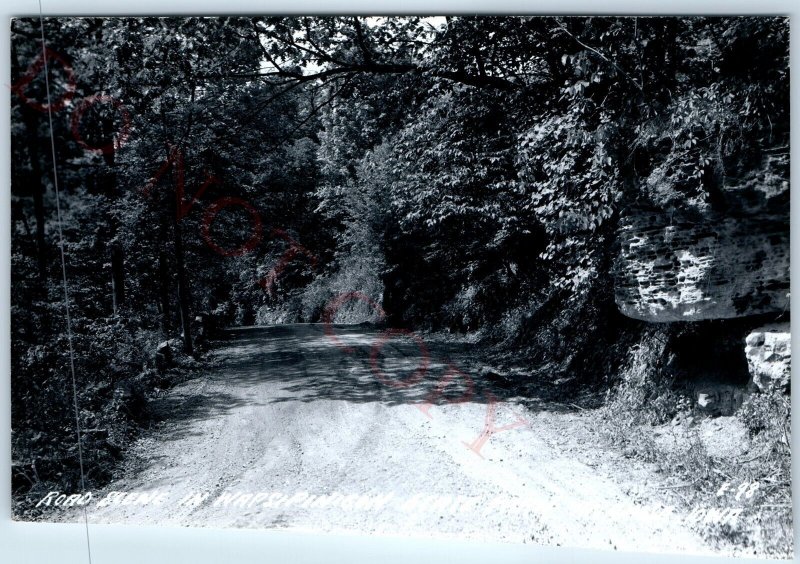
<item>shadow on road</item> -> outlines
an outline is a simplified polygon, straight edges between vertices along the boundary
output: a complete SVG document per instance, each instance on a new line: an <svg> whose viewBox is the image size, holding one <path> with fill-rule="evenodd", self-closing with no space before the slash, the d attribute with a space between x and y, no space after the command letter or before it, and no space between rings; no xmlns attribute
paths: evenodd
<svg viewBox="0 0 800 564"><path fill-rule="evenodd" d="M427 403L438 405L460 401L483 403L516 399L535 409L546 404L549 411L571 411L570 407L531 397L530 382L519 383L480 372L481 362L469 345L400 334L382 336L382 331L366 326L308 324L245 328L230 331L230 340L223 343L217 354L220 362L219 377L246 385L267 382L278 384L282 392L271 398L271 402L335 400L354 402L378 402L388 405Z"/></svg>
<svg viewBox="0 0 800 564"><path fill-rule="evenodd" d="M484 371L476 350L463 343L395 334L388 338L374 327L345 325L326 328L319 323L231 329L213 352L213 367L162 397L151 401L149 407L154 421L169 421L169 436L163 440L175 440L203 433L192 422L220 417L240 407L295 402L340 401L359 403L378 403L388 406L424 404L439 405L463 402L482 404L511 401L522 404L530 411L566 412L575 411L572 407L551 400L552 393L523 378L514 381Z"/></svg>

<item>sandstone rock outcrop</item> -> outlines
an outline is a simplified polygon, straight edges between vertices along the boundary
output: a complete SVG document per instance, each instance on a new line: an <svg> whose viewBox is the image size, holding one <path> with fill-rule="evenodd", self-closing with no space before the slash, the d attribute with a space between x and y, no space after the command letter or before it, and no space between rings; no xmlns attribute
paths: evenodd
<svg viewBox="0 0 800 564"><path fill-rule="evenodd" d="M629 217L623 224L619 233L620 251L615 292L617 304L622 313L634 318L655 322L688 321L730 318L788 310L789 272L789 230L781 218L725 218L699 223L669 217L662 213L653 212Z"/></svg>
<svg viewBox="0 0 800 564"><path fill-rule="evenodd" d="M791 337L789 323L760 328L750 333L746 339L745 353L751 375L753 385L761 391L777 388L786 389L790 383L791 371Z"/></svg>
<svg viewBox="0 0 800 564"><path fill-rule="evenodd" d="M620 311L628 316L650 322L692 321L741 317L751 315L787 311L789 304L789 206L788 151L781 150L765 155L762 166L743 179L718 189L704 206L684 209L642 209L628 213L621 221L618 234L619 252L615 268L616 273L615 296Z"/></svg>

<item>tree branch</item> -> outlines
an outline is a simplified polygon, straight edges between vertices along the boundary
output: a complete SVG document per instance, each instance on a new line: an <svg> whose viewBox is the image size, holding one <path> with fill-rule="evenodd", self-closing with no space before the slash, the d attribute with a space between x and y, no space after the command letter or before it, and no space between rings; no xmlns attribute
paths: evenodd
<svg viewBox="0 0 800 564"><path fill-rule="evenodd" d="M209 79L214 78L248 78L252 79L273 76L286 78L299 83L312 81L338 75L359 73L372 74L389 74L416 73L428 75L475 87L508 90L516 89L519 85L502 77L471 74L465 71L448 71L422 67L412 64L373 64L352 65L330 69L307 75L298 74L284 70L264 73L239 73L215 76L201 75L197 78Z"/></svg>
<svg viewBox="0 0 800 564"><path fill-rule="evenodd" d="M643 93L643 87L615 62L596 49L583 42L577 37L563 26L562 24L558 23L557 27L571 37L577 44L594 53L606 62L612 65L617 71L634 85L639 91Z"/></svg>
<svg viewBox="0 0 800 564"><path fill-rule="evenodd" d="M357 36L357 40L360 51L361 50L364 62L366 65L370 65L372 62L372 57L371 53L367 47L362 27L357 16L353 18L354 28L356 32Z"/></svg>

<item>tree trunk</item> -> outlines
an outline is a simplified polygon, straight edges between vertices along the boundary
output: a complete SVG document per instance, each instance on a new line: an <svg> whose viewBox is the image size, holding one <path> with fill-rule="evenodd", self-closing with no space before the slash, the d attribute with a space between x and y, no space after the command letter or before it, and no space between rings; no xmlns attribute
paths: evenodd
<svg viewBox="0 0 800 564"><path fill-rule="evenodd" d="M159 250L158 266L159 278L160 287L159 292L160 307L162 315L162 329L165 335L168 335L172 325L170 315L170 305L169 292L170 288L169 279L169 271L166 253L163 248ZM164 237L161 238L163 242Z"/></svg>
<svg viewBox="0 0 800 564"><path fill-rule="evenodd" d="M37 269L42 288L46 286L47 256L45 233L44 192L42 162L39 148L38 121L42 116L26 104L20 104L20 110L23 123L26 130L26 148L29 158L31 169L29 181L30 191L33 198L35 219L36 223L35 230L35 240L37 255ZM13 69L12 76L18 81L21 77L21 67L15 44L12 40L12 61Z"/></svg>
<svg viewBox="0 0 800 564"><path fill-rule="evenodd" d="M189 355L193 353L191 330L190 296L185 269L181 229L179 220L176 215L173 223L174 227L175 247L175 254L178 277L178 295L185 352Z"/></svg>
<svg viewBox="0 0 800 564"><path fill-rule="evenodd" d="M110 240L109 251L111 268L112 298L113 310L116 315L118 309L125 301L124 249L118 239L119 227L119 221L114 213L109 214ZM100 120L99 127L102 139L108 149L103 152L103 157L108 171L103 177L103 190L112 208L116 202L118 197L118 187L115 156L115 149L113 142L115 133L113 115L103 115Z"/></svg>
<svg viewBox="0 0 800 564"><path fill-rule="evenodd" d="M33 182L32 186L34 206L34 211L36 224L35 231L35 237L37 252L37 263L40 281L43 287L46 285L47 269L47 253L45 235L44 188L42 184L42 174L40 164L39 156L35 146L36 142L35 129L33 135L28 135L29 143L29 152L31 160Z"/></svg>
<svg viewBox="0 0 800 564"><path fill-rule="evenodd" d="M173 165L173 175L175 179L175 187L171 219L174 229L174 246L177 275L179 307L185 352L189 354L193 354L193 349L191 329L191 300L185 267L185 259L180 222L178 211L178 185L183 183L182 161L178 166Z"/></svg>

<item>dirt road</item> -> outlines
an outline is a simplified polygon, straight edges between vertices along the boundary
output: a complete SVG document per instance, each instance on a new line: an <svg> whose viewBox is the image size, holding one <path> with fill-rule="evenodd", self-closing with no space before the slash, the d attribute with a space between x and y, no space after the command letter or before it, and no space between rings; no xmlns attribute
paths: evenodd
<svg viewBox="0 0 800 564"><path fill-rule="evenodd" d="M179 385L153 405L165 419L133 447L121 477L87 504L90 522L269 528L466 538L626 550L708 553L701 540L682 523L682 517L657 501L659 478L644 467L604 450L594 438L591 412L566 412L546 403L532 404L478 378L463 345L415 341L399 334L382 341L377 355L369 353L379 334L365 327L335 327L335 339L320 325L290 325L237 330L214 354L216 366L208 373ZM471 390L469 381L447 366L456 367L476 380ZM71 512L69 520L82 518L82 514Z"/></svg>

